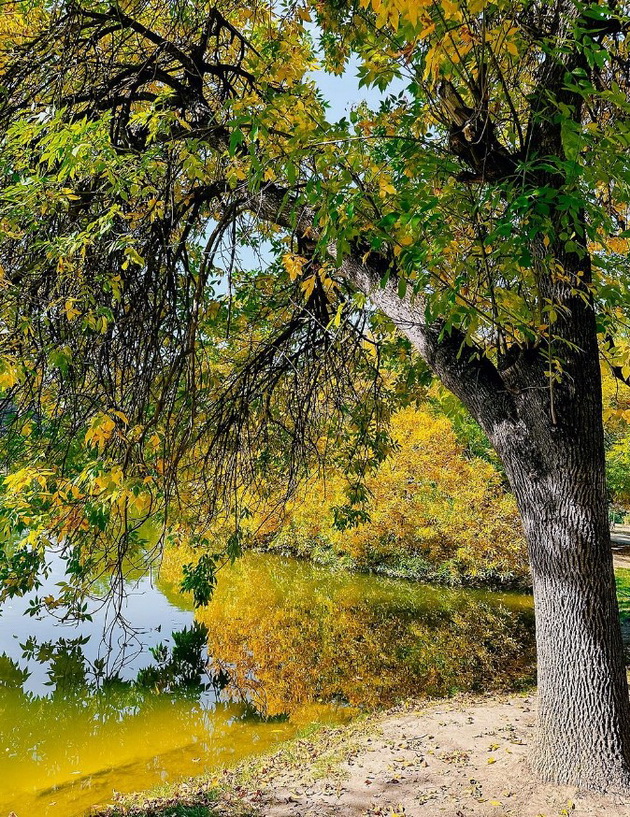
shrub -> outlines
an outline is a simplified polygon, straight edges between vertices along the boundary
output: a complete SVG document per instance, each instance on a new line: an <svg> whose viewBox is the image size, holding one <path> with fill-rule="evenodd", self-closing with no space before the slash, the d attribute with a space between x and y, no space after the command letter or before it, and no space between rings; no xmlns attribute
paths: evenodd
<svg viewBox="0 0 630 817"><path fill-rule="evenodd" d="M448 417L423 410L407 408L394 415L391 431L398 444L397 449L366 482L370 492L369 520L346 530L335 529L332 509L345 503L343 476L330 468L323 477L310 481L289 504L283 517L267 523L253 540L259 548L284 551L325 563L343 561L359 568L446 582L488 583L525 582L527 577L526 552L514 498L504 489L499 472L493 464L479 457L467 456Z"/></svg>

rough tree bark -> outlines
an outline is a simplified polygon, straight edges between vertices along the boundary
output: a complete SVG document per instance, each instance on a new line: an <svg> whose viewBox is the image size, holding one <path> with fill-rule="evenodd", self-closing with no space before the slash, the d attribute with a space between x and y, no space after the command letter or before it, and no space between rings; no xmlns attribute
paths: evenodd
<svg viewBox="0 0 630 817"><path fill-rule="evenodd" d="M559 783L570 783L597 789L627 787L630 782L630 715L608 528L599 373L586 359L574 387L557 402L557 425L549 423L548 406L538 390L526 391L519 395L519 415L524 422L495 429L494 444L501 455L517 499L529 547L535 599L538 670L538 734L532 764L542 778Z"/></svg>
<svg viewBox="0 0 630 817"><path fill-rule="evenodd" d="M492 440L504 463L518 503L529 548L535 598L539 704L537 745L532 761L541 778L555 782L576 784L597 789L627 787L630 782L630 711L613 570L606 495L600 373L593 311L575 303L571 316L572 332L580 335L580 349L565 355L563 377L553 390L544 387L545 365L538 355L515 363L503 376L514 390L519 421L494 428Z"/></svg>
<svg viewBox="0 0 630 817"><path fill-rule="evenodd" d="M606 491L601 381L595 313L588 289L592 274L586 246L571 254L552 240L551 249L566 274L564 280L541 280L541 296L558 306L559 317L554 327L554 350L540 343L531 347L514 347L497 366L487 357L470 353L457 331L444 335L441 325L426 326L421 299L399 296L394 275L385 287L381 286L382 270L359 252L344 259L340 272L369 298L407 336L443 384L460 398L483 428L503 462L517 500L529 549L535 600L538 669L538 732L531 763L539 777L550 782L573 784L596 790L628 789L630 785L630 707L613 570ZM281 223L281 197L268 189L257 211ZM546 151L562 154L558 128L545 132ZM550 377L551 357L559 361L562 372L557 382ZM562 179L545 177L539 183L562 186ZM303 212L297 225L312 221Z"/></svg>
<svg viewBox="0 0 630 817"><path fill-rule="evenodd" d="M422 323L423 309L413 298L399 298L394 280L383 289L370 269L348 258L342 270L406 334L442 382L461 399L483 427L504 464L519 507L529 549L535 599L538 670L538 731L530 761L538 776L547 781L577 785L598 791L630 788L630 707L613 570L606 494L601 379L594 308L589 300L576 293L571 284L554 282L553 298L564 307L556 330L566 343L556 353L563 363L559 382L550 382L548 350L541 346L516 349L496 367L487 358L470 356L457 333L442 336L439 326L428 327ZM565 270L580 271L582 279L591 277L588 257L570 256L557 250Z"/></svg>

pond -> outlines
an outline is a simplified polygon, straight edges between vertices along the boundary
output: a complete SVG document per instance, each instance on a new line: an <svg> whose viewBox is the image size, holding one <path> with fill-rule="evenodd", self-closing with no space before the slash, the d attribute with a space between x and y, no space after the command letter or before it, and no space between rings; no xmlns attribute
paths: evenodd
<svg viewBox="0 0 630 817"><path fill-rule="evenodd" d="M447 695L459 690L514 689L533 681L534 655L532 597L519 594L447 589L331 570L276 556L249 554L223 570L211 605L195 614L189 600L176 589L181 560L171 552L160 575L129 576L122 613L131 627L123 627L107 607L97 612L93 622L76 626L25 616L26 599L7 603L0 619L0 780L0 816L13 812L19 817L79 817L93 805L110 801L113 791L128 792L222 768L252 754L268 750L312 723L346 721L358 710L388 705L403 697ZM57 563L49 582L59 581L62 565Z"/></svg>

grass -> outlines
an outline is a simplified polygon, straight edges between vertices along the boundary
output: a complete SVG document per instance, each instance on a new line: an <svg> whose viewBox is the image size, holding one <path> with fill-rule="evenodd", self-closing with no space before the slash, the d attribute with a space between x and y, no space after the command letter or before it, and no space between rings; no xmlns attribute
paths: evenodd
<svg viewBox="0 0 630 817"><path fill-rule="evenodd" d="M172 808L168 807L161 812L162 817L212 817L210 816L217 813L209 807L203 806L195 806L177 805Z"/></svg>
<svg viewBox="0 0 630 817"><path fill-rule="evenodd" d="M166 797L137 794L122 799L120 803L103 811L99 811L98 815L110 817L219 817L219 813L216 809L217 805L217 795L213 790L205 791L199 790L193 793L192 799L181 791L174 790ZM244 813L238 817L247 817Z"/></svg>
<svg viewBox="0 0 630 817"><path fill-rule="evenodd" d="M624 620L630 619L630 569L622 569L620 568L615 571L615 577L617 589L617 594L621 619Z"/></svg>

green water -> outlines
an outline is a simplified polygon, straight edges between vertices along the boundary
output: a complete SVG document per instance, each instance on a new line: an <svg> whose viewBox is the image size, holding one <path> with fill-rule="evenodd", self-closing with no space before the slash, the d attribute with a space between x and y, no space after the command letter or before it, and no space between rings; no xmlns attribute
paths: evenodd
<svg viewBox="0 0 630 817"><path fill-rule="evenodd" d="M102 610L92 623L75 628L24 617L24 605L17 602L5 609L0 622L0 721L0 817L13 811L20 817L72 817L85 814L92 805L109 802L114 791L128 792L223 768L246 756L269 749L315 721L337 722L349 719L358 709L390 704L403 697L446 694L465 689L481 690L519 687L533 680L533 617L531 596L452 590L323 569L285 558L250 554L222 572L211 606L196 615L206 627L210 670L229 672L230 682L221 690L208 683L190 684L184 690L167 685L137 683L138 673L156 662L146 647L172 643L169 634L193 623L191 603L175 589L179 565L174 555L166 561L161 579L150 575L129 583L125 615L136 634L121 628ZM23 647L31 635L48 644L25 658Z"/></svg>

